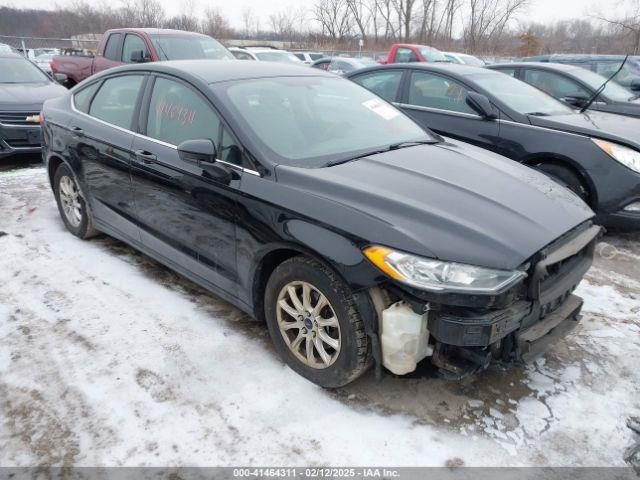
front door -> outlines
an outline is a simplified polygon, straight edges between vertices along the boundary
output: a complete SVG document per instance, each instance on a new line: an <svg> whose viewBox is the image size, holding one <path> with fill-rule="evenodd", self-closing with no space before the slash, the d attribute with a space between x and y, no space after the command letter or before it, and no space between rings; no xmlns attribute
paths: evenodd
<svg viewBox="0 0 640 480"><path fill-rule="evenodd" d="M237 288L236 253L235 238L236 198L243 172L233 166L240 163L238 146L206 98L189 85L168 77L157 76L149 94L147 119L141 127L143 135L139 135L134 139L133 148L132 176L137 214L143 244L161 256L169 264L182 269L224 293L235 296ZM177 148L184 140L210 139L217 145L219 161L212 164L199 163L181 159Z"/></svg>
<svg viewBox="0 0 640 480"><path fill-rule="evenodd" d="M452 78L428 72L413 71L410 76L406 91L400 105L403 111L420 124L440 134L495 151L499 142L499 124L495 121L482 118L466 103L467 87Z"/></svg>

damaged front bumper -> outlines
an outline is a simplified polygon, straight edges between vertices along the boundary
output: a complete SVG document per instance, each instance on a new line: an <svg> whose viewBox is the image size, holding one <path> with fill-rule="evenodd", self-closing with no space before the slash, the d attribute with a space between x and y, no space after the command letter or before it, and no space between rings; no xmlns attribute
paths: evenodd
<svg viewBox="0 0 640 480"><path fill-rule="evenodd" d="M592 264L596 243L602 232L600 227L586 224L550 245L531 259L527 280L518 293L511 293L510 302L494 302L492 307L473 307L453 306L431 302L424 303L408 295L401 299L425 322L432 347L430 351L432 363L439 367L442 374L450 378L459 378L489 365L492 360L514 363L528 362L540 356L571 331L579 323L583 300L572 294ZM383 358L385 358L385 311L383 311L381 325ZM392 371L394 366L384 365Z"/></svg>

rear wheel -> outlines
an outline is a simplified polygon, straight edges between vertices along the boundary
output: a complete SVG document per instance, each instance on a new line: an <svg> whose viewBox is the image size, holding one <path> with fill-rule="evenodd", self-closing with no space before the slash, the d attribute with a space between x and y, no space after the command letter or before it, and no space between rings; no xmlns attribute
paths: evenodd
<svg viewBox="0 0 640 480"><path fill-rule="evenodd" d="M368 339L352 294L348 286L330 270L318 262L299 255L284 262L274 270L267 284L264 298L266 319L270 335L278 352L286 363L295 371L316 384L328 388L344 386L359 377L371 365L371 356Z"/></svg>
<svg viewBox="0 0 640 480"><path fill-rule="evenodd" d="M92 226L91 218L88 211L86 203L73 174L68 166L61 164L57 169L54 176L54 192L60 215L65 225L70 232L80 238L85 239L92 237L98 233Z"/></svg>
<svg viewBox="0 0 640 480"><path fill-rule="evenodd" d="M588 188L578 174L569 168L564 166L551 163L543 163L535 166L535 168L553 179L553 180L571 190L582 199L585 203L589 204L590 198L590 193Z"/></svg>

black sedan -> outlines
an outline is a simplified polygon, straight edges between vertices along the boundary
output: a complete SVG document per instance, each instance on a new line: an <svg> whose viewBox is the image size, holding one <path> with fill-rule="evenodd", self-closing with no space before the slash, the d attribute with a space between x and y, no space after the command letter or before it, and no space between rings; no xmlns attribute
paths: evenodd
<svg viewBox="0 0 640 480"><path fill-rule="evenodd" d="M597 90L607 81L606 77L580 67L554 63L529 63L498 64L486 67L507 74L525 82L574 107L579 108L584 108ZM628 90L611 80L590 106L588 110L612 113L640 118L640 93Z"/></svg>
<svg viewBox="0 0 640 480"><path fill-rule="evenodd" d="M547 174L576 193L596 211L598 222L606 226L624 229L640 229L640 119L598 112L579 113L536 88L499 72L477 67L456 65L402 64L362 70L348 77L398 106L420 124L440 134L467 142L503 155Z"/></svg>
<svg viewBox="0 0 640 480"><path fill-rule="evenodd" d="M577 196L539 173L487 152L431 135L391 105L356 84L319 70L261 62L236 62L183 61L125 66L105 71L76 86L67 96L44 103L45 163L62 219L69 231L83 239L101 231L126 242L224 298L257 319L265 319L274 343L285 362L307 379L329 388L344 385L361 375L373 361L399 375L412 371L427 356L447 375L458 377L486 366L492 358L515 360L533 358L577 324L582 301L572 293L589 267L600 228L591 224L593 213Z"/></svg>
<svg viewBox="0 0 640 480"><path fill-rule="evenodd" d="M41 131L38 115L45 100L66 94L66 89L54 82L36 66L21 56L10 52L0 52L0 158L17 154L40 152L41 138Z"/></svg>

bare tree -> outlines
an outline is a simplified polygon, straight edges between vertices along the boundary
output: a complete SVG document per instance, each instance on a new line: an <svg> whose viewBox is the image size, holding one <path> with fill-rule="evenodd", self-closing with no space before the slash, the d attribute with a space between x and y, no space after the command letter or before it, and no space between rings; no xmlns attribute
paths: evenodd
<svg viewBox="0 0 640 480"><path fill-rule="evenodd" d="M464 24L463 38L466 49L471 53L476 53L482 49L489 50L496 47L500 40L508 25L515 15L527 5L530 0L467 0L467 5L468 9L465 13L466 17Z"/></svg>
<svg viewBox="0 0 640 480"><path fill-rule="evenodd" d="M411 39L411 29L413 18L414 8L416 0L392 0L392 3L395 9L398 21L398 30L403 32L402 38L406 43Z"/></svg>
<svg viewBox="0 0 640 480"><path fill-rule="evenodd" d="M599 15L595 17L613 26L615 29L620 31L631 37L632 41L632 47L633 55L637 55L640 54L640 0L621 1L619 5L627 7L627 11L622 17L616 18Z"/></svg>
<svg viewBox="0 0 640 480"><path fill-rule="evenodd" d="M215 38L228 38L232 31L228 19L223 15L218 7L208 7L204 13L204 19L202 23L202 29L204 33Z"/></svg>
<svg viewBox="0 0 640 480"><path fill-rule="evenodd" d="M353 26L353 17L346 0L319 0L316 4L314 10L314 19L320 23L322 29L322 33L327 35L334 40L341 40L351 34Z"/></svg>

